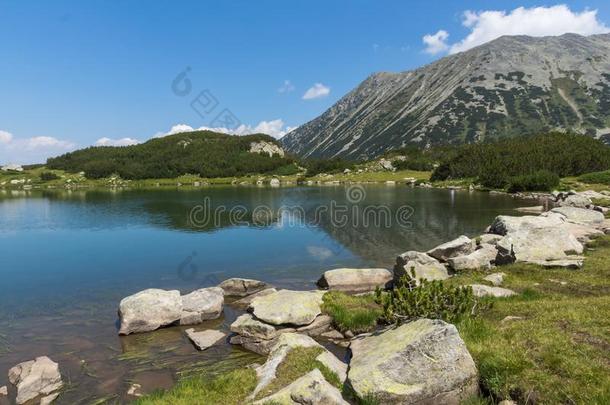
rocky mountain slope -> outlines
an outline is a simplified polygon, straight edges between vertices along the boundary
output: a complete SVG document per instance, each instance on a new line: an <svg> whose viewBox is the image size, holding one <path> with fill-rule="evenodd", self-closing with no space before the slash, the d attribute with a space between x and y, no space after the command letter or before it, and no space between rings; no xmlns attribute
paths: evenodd
<svg viewBox="0 0 610 405"><path fill-rule="evenodd" d="M282 143L288 151L306 157L343 157L351 159L376 157L386 151L413 143L429 145L479 142L491 138L569 129L586 135L610 139L610 34L587 36L566 34L556 37L505 36L467 51L446 57L416 70L399 73L376 73L368 78L319 117L305 124L284 137Z"/></svg>

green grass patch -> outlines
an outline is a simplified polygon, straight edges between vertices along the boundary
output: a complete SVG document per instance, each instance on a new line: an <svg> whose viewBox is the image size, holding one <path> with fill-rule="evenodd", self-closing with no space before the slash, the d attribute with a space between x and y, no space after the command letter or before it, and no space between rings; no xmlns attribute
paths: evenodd
<svg viewBox="0 0 610 405"><path fill-rule="evenodd" d="M382 309L380 305L376 303L374 295L353 296L342 292L332 291L324 295L322 309L327 314L333 318L333 323L335 327L342 332L349 330L356 334L371 331L376 327L378 318L382 315Z"/></svg>
<svg viewBox="0 0 610 405"><path fill-rule="evenodd" d="M610 237L603 237L592 244L582 270L543 269L535 266L516 264L498 269L507 274L503 286L520 292L520 296L495 300L493 307L474 319L470 318L462 320L457 326L477 365L483 389L493 400L512 399L520 403L536 403L605 404L610 402ZM485 274L480 272L469 272L452 279L451 283L462 284L481 281ZM503 322L506 316L516 316L522 318Z"/></svg>
<svg viewBox="0 0 610 405"><path fill-rule="evenodd" d="M181 381L172 389L165 391L159 391L135 401L134 404L141 405L159 405L164 404L179 405L202 404L215 404L240 405L246 402L246 398L255 388L257 381L256 372L252 369L238 369L220 375L210 380L206 379L204 376L185 379Z"/></svg>
<svg viewBox="0 0 610 405"><path fill-rule="evenodd" d="M337 375L322 363L315 359L322 353L324 349L317 347L311 347L307 348L301 347L297 347L289 352L276 370L276 374L277 378L268 386L258 394L258 398L268 397L315 369L319 369L328 382L341 390L342 384Z"/></svg>
<svg viewBox="0 0 610 405"><path fill-rule="evenodd" d="M610 185L610 170L603 171L584 174L578 177L578 180L584 183L593 184L597 184Z"/></svg>

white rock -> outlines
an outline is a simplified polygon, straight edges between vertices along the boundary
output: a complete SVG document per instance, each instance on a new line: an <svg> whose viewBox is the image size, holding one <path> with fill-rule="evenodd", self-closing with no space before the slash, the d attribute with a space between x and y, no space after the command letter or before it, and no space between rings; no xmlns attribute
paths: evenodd
<svg viewBox="0 0 610 405"><path fill-rule="evenodd" d="M348 383L360 397L371 395L383 404L456 404L478 393L478 379L476 366L465 345L454 326L439 320L421 319L382 333L363 338L354 338L350 347L352 354L348 375Z"/></svg>
<svg viewBox="0 0 610 405"><path fill-rule="evenodd" d="M299 326L311 324L321 312L320 306L322 302L323 292L294 291L288 290L280 290L274 293L253 299L250 306L254 315L261 321L275 325L289 324Z"/></svg>
<svg viewBox="0 0 610 405"><path fill-rule="evenodd" d="M125 298L120 302L119 309L119 315L121 324L119 334L127 335L128 334L155 330L163 326L169 325L180 320L182 309L182 302L179 291L175 290L169 291L158 289L147 289Z"/></svg>
<svg viewBox="0 0 610 405"><path fill-rule="evenodd" d="M260 141L256 142L250 142L250 148L249 153L257 153L261 154L261 153L269 155L271 158L275 154L281 156L279 157L284 157L285 153L283 149L277 145L273 143L265 141Z"/></svg>
<svg viewBox="0 0 610 405"><path fill-rule="evenodd" d="M324 272L323 276L318 280L317 285L322 288L333 290L356 292L374 291L378 287L384 289L390 286L393 278L392 272L382 268L340 268Z"/></svg>
<svg viewBox="0 0 610 405"><path fill-rule="evenodd" d="M185 332L187 336L199 350L204 350L222 341L226 338L226 334L220 331L216 330L212 330L196 331L192 328L188 328Z"/></svg>
<svg viewBox="0 0 610 405"><path fill-rule="evenodd" d="M498 287L492 287L484 285L478 284L474 284L469 286L472 288L473 292L476 297L491 297L502 298L517 295L517 293L509 289L502 288Z"/></svg>
<svg viewBox="0 0 610 405"><path fill-rule="evenodd" d="M63 385L58 364L54 362L49 358L44 355L33 360L21 363L9 370L8 376L11 383L17 387L17 396L16 400L17 404L22 404L27 402L40 396L47 396L60 389Z"/></svg>
<svg viewBox="0 0 610 405"><path fill-rule="evenodd" d="M498 273L493 273L484 277L484 280L489 282L496 287L502 285L503 281L503 277L505 276L505 273L500 272Z"/></svg>
<svg viewBox="0 0 610 405"><path fill-rule="evenodd" d="M424 279L429 281L436 280L444 280L450 277L446 267L444 265L434 258L425 253L414 251L408 251L396 257L396 265L394 268L394 284L398 283L405 274L411 275L411 269L415 271L416 280Z"/></svg>
<svg viewBox="0 0 610 405"><path fill-rule="evenodd" d="M230 329L233 332L246 337L269 340L278 336L279 334L275 327L266 323L264 323L256 319L250 314L244 314L240 316L231 324Z"/></svg>
<svg viewBox="0 0 610 405"><path fill-rule="evenodd" d="M8 394L8 390L7 386L4 386L0 387L0 397L5 396L9 395Z"/></svg>
<svg viewBox="0 0 610 405"><path fill-rule="evenodd" d="M559 226L565 222L565 218L563 215L553 214L554 215L540 216L524 216L518 217L501 215L496 217L490 227L490 233L501 235L505 235L520 230L525 230L535 228L551 228Z"/></svg>
<svg viewBox="0 0 610 405"><path fill-rule="evenodd" d="M583 246L575 237L560 226L555 227L539 228L522 228L506 235L496 246L499 252L499 256L506 254L512 250L517 262L534 262L566 259L568 254L581 254L583 251Z"/></svg>
<svg viewBox="0 0 610 405"><path fill-rule="evenodd" d="M58 392L41 398L39 405L48 405L50 404L57 399L60 393Z"/></svg>
<svg viewBox="0 0 610 405"><path fill-rule="evenodd" d="M182 301L182 310L180 320L180 325L191 325L200 323L206 320L219 318L223 310L224 300L224 292L222 288L218 287L211 287L197 290L181 297Z"/></svg>
<svg viewBox="0 0 610 405"><path fill-rule="evenodd" d="M136 397L140 397L143 396L141 389L142 388L140 384L134 383L133 384L132 383L128 389L127 394L127 395Z"/></svg>
<svg viewBox="0 0 610 405"><path fill-rule="evenodd" d="M565 206L561 206L563 207L554 208L550 211L553 212L558 213L566 217L568 221L575 223L589 225L597 225L603 223L604 219L604 215L600 212L588 209Z"/></svg>
<svg viewBox="0 0 610 405"><path fill-rule="evenodd" d="M499 240L502 239L502 235L487 233L485 234L480 235L480 242L482 245L485 244L496 245Z"/></svg>
<svg viewBox="0 0 610 405"><path fill-rule="evenodd" d="M569 207L586 208L592 205L592 201L587 197L583 195L579 194L574 194L576 195L571 195L567 196L564 200L558 202L559 205L563 207Z"/></svg>
<svg viewBox="0 0 610 405"><path fill-rule="evenodd" d="M497 255L497 251L496 247L490 244L481 244L480 248L467 255L454 257L447 259L448 266L455 271L470 270L484 268L488 268L491 266L491 262L494 261Z"/></svg>
<svg viewBox="0 0 610 405"><path fill-rule="evenodd" d="M448 242L442 244L432 249L427 252L428 255L433 257L438 260L445 261L450 258L453 257L465 255L472 253L474 250L474 244L472 240L466 236L463 235L458 238Z"/></svg>
<svg viewBox="0 0 610 405"><path fill-rule="evenodd" d="M252 294L231 303L231 305L236 306L234 307L246 309L251 303L252 301L255 297L268 295L278 291L274 288L268 288L261 291Z"/></svg>
<svg viewBox="0 0 610 405"><path fill-rule="evenodd" d="M272 178L270 181L270 186L273 187L279 187L281 183L280 184L280 180L276 178Z"/></svg>
<svg viewBox="0 0 610 405"><path fill-rule="evenodd" d="M231 278L224 281L217 286L224 290L224 294L227 296L245 297L247 296L261 291L270 287L267 284L261 281L249 279L241 278Z"/></svg>

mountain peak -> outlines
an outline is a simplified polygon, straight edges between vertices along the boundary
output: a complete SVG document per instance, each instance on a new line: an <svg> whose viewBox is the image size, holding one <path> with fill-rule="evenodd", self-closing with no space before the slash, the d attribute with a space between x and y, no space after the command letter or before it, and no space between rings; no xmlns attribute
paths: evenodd
<svg viewBox="0 0 610 405"><path fill-rule="evenodd" d="M320 116L286 135L282 140L287 151L309 157L373 158L389 150L411 144L429 145L469 143L509 136L532 134L554 130L569 130L597 137L604 137L610 133L610 34L591 35L565 34L560 36L535 37L527 36L504 36L469 50L445 57L415 70L398 73L382 72L374 73Z"/></svg>

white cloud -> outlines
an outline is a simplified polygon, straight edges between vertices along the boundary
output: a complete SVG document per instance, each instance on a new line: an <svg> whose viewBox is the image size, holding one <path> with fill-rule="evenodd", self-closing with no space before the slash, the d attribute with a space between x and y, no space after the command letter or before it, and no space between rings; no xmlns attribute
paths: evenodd
<svg viewBox="0 0 610 405"><path fill-rule="evenodd" d="M97 140L94 144L94 146L126 146L138 144L141 142L136 139L127 137L118 139L113 139L104 137Z"/></svg>
<svg viewBox="0 0 610 405"><path fill-rule="evenodd" d="M47 136L41 136L26 138L16 138L11 133L0 130L0 162L7 162L23 164L32 163L44 163L48 157L56 156L72 150L76 147L75 143Z"/></svg>
<svg viewBox="0 0 610 405"><path fill-rule="evenodd" d="M13 136L11 133L4 131L0 130L0 144L7 144L11 142L13 138Z"/></svg>
<svg viewBox="0 0 610 405"><path fill-rule="evenodd" d="M307 90L302 97L303 100L317 99L318 98L324 97L330 94L330 88L326 86L321 83L315 83L312 87Z"/></svg>
<svg viewBox="0 0 610 405"><path fill-rule="evenodd" d="M446 51L449 47L447 41L449 34L444 30L440 30L433 34L428 34L423 37L422 40L426 46L424 52L431 54L435 54Z"/></svg>
<svg viewBox="0 0 610 405"><path fill-rule="evenodd" d="M436 49L440 52L448 50L450 54L464 51L490 41L504 35L555 36L567 33L574 33L584 35L589 35L610 32L610 28L597 18L597 10L585 10L581 12L573 11L566 5L558 5L547 7L534 7L530 8L520 7L508 12L499 10L469 11L464 12L462 22L463 26L469 29L470 33L462 40L450 45L445 42L447 38L437 37L441 41L434 42L435 38L439 33L446 32L442 30L433 35L424 35L424 42L428 45L427 49ZM426 39L438 45L438 48L431 48Z"/></svg>
<svg viewBox="0 0 610 405"><path fill-rule="evenodd" d="M292 84L290 80L284 80L284 82L282 86L276 90L280 93L287 93L291 92L295 90L295 86Z"/></svg>
<svg viewBox="0 0 610 405"><path fill-rule="evenodd" d="M168 132L155 134L154 138L162 137L179 133L197 131L206 130L233 135L246 135L256 133L263 133L279 139L280 138L289 132L295 129L295 127L286 126L282 119L275 119L277 120L265 121L260 121L257 125L253 127L249 125L241 124L238 128L232 129L221 127L209 127L203 126L198 128L194 128L185 124L179 124L172 126Z"/></svg>

